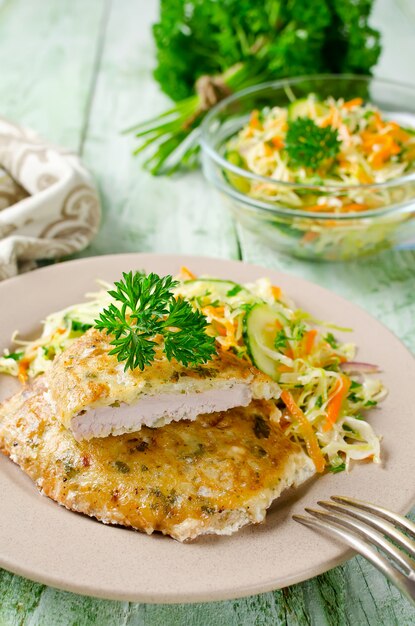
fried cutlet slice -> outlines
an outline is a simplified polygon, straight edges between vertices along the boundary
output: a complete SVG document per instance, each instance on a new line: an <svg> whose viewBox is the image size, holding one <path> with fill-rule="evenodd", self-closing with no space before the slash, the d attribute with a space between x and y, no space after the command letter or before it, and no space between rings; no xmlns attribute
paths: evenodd
<svg viewBox="0 0 415 626"><path fill-rule="evenodd" d="M254 401L247 407L199 416L196 420L173 422L161 428L143 427L138 433L79 441L55 417L51 406L47 399L45 381L39 378L31 388L27 388L0 406L0 449L16 463L34 480L41 492L67 508L94 517L107 524L119 524L149 533L160 531L181 541L210 533L229 535L248 523L262 522L270 504L288 487L297 486L314 473L313 463L297 444L287 438L273 418L274 403L265 401Z"/></svg>
<svg viewBox="0 0 415 626"><path fill-rule="evenodd" d="M115 356L108 354L112 347L108 334L91 328L87 333L76 341L56 359L47 374L47 382L51 402L55 408L56 415L78 440L139 431L142 426L158 427L180 419L194 419L201 414L227 410L235 406L246 406L254 399L269 399L279 397L280 389L276 383L249 363L238 358L232 354L222 351L209 363L193 368L186 368L174 360L170 361L162 354L142 372L138 369L124 371L124 364L118 362Z"/></svg>

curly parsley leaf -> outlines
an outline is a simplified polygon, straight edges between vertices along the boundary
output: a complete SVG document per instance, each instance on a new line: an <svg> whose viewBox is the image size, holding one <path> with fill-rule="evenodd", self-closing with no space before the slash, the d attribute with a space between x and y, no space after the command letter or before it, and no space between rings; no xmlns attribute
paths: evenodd
<svg viewBox="0 0 415 626"><path fill-rule="evenodd" d="M322 128L316 125L314 121L306 117L300 117L290 123L286 136L286 150L291 166L307 167L316 169L324 162L335 157L338 153L340 149L340 142L338 136L337 130L329 127Z"/></svg>
<svg viewBox="0 0 415 626"><path fill-rule="evenodd" d="M329 332L326 335L324 338L327 343L334 349L336 349L340 346L339 345L336 339L333 334Z"/></svg>
<svg viewBox="0 0 415 626"><path fill-rule="evenodd" d="M154 361L157 346L161 346L168 360L175 359L186 367L208 362L216 352L214 337L206 335L207 321L200 311L194 311L189 303L181 298L175 298L172 290L178 283L170 276L161 277L153 273L147 275L137 272L123 273L123 279L115 283L115 289L108 292L116 300L101 312L99 319L95 321L95 327L106 332L114 337L110 343L114 347L109 354L115 355L119 362L125 362L125 370L138 368L142 370Z"/></svg>

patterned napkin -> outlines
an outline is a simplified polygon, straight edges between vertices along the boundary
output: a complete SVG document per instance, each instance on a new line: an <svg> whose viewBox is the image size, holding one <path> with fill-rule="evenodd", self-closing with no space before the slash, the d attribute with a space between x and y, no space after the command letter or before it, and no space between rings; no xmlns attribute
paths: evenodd
<svg viewBox="0 0 415 626"><path fill-rule="evenodd" d="M35 260L58 258L85 248L96 233L100 222L100 204L98 194L90 176L76 155L49 144L29 130L0 118L0 281L35 266Z"/></svg>

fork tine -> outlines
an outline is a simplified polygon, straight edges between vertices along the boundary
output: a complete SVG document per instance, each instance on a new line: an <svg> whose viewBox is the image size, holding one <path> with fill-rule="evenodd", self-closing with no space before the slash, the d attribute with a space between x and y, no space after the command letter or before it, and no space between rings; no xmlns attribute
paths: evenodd
<svg viewBox="0 0 415 626"><path fill-rule="evenodd" d="M346 504L359 509L364 510L380 517L394 524L411 535L414 540L415 538L415 524L406 518L375 504L369 503L343 496L331 496L332 500L341 504Z"/></svg>
<svg viewBox="0 0 415 626"><path fill-rule="evenodd" d="M388 578L414 605L415 603L415 582L410 580L364 539L348 530L335 525L331 521L300 515L293 515L294 520L304 525L326 531L333 536L338 538L363 556Z"/></svg>
<svg viewBox="0 0 415 626"><path fill-rule="evenodd" d="M358 520L350 519L344 516L314 509L306 508L305 510L311 515L323 520L328 520L333 523L346 528L358 534L371 543L378 547L388 556L403 568L405 574L410 575L413 571L414 563L409 557L391 543L386 540L381 534L367 526L365 523Z"/></svg>
<svg viewBox="0 0 415 626"><path fill-rule="evenodd" d="M349 516L362 521L376 530L378 530L389 539L393 539L397 544L408 552L412 558L415 558L415 543L390 523L386 521L382 518L376 517L374 513L349 508L345 505L329 501L319 501L318 505L330 511L336 511L343 515Z"/></svg>

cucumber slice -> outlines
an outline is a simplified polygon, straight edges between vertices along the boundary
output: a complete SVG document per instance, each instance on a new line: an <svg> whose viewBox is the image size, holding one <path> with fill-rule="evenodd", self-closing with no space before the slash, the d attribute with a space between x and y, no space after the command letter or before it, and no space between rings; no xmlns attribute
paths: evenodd
<svg viewBox="0 0 415 626"><path fill-rule="evenodd" d="M225 154L225 158L231 163L236 166L244 168L245 167L245 163L243 159L237 151L233 150L231 151L227 151Z"/></svg>
<svg viewBox="0 0 415 626"><path fill-rule="evenodd" d="M257 298L251 292L241 285L235 282L227 280L207 278L200 278L198 279L184 281L184 285L189 287L194 295L200 294L201 295L207 291L211 293L213 297L217 297L221 300L226 301L230 300L231 301L237 298L247 302Z"/></svg>
<svg viewBox="0 0 415 626"><path fill-rule="evenodd" d="M324 104L315 98L305 98L299 99L290 104L288 108L288 120L294 120L300 117L315 118L315 116L319 117L324 116L328 114L329 110Z"/></svg>
<svg viewBox="0 0 415 626"><path fill-rule="evenodd" d="M243 332L244 340L248 350L249 355L254 365L273 379L277 380L279 375L278 368L278 362L264 353L263 346L274 350L274 343L276 335L276 322L278 318L275 311L268 304L259 303L252 307L247 313L244 319L244 327Z"/></svg>
<svg viewBox="0 0 415 626"><path fill-rule="evenodd" d="M226 169L223 172L225 177L230 184L242 193L249 193L251 185L249 180L237 174ZM230 163L239 167L246 170L246 165L244 160L240 154L237 151L234 150L225 152L225 157Z"/></svg>

